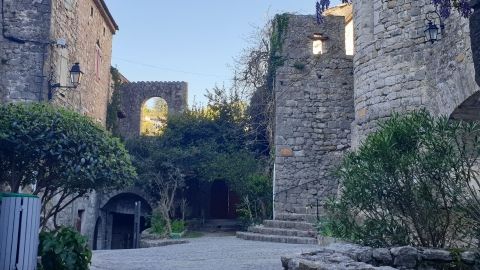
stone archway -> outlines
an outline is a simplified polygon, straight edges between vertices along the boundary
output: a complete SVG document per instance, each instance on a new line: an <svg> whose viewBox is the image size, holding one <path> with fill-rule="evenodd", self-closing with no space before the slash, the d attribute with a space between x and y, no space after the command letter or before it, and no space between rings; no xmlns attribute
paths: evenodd
<svg viewBox="0 0 480 270"><path fill-rule="evenodd" d="M460 104L455 110L451 113L450 118L455 120L476 121L480 121L480 91L477 91Z"/></svg>
<svg viewBox="0 0 480 270"><path fill-rule="evenodd" d="M147 197L141 196L140 193L134 191L130 192L126 191L127 192L117 192L112 194L104 199L100 209L102 219L105 220L105 249L127 249L133 247L133 236L135 207L135 202L141 201L140 227L140 231L148 228L147 219L151 214L152 210L151 204Z"/></svg>
<svg viewBox="0 0 480 270"><path fill-rule="evenodd" d="M120 89L120 111L118 112L119 120L119 132L122 137L129 138L139 136L140 130L141 108L145 101L154 97L159 97L165 100L168 106L168 114L180 113L186 110L187 108L188 86L186 82L137 82L124 84Z"/></svg>

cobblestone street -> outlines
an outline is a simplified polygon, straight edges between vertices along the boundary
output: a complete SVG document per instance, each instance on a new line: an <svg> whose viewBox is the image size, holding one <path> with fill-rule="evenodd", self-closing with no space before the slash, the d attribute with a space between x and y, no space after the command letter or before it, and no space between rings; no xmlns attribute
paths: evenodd
<svg viewBox="0 0 480 270"><path fill-rule="evenodd" d="M240 240L233 236L228 236L216 237L209 236L190 240L191 243L144 249L130 250L114 250L94 251L91 270L180 270L184 269L207 270L215 270L258 269L265 270L282 269L280 258L283 255L296 253L318 249L318 246L312 245L300 245Z"/></svg>

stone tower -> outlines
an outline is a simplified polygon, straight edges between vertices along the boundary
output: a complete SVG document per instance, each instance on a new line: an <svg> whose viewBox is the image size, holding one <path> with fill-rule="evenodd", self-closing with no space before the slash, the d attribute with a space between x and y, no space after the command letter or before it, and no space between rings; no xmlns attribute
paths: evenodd
<svg viewBox="0 0 480 270"><path fill-rule="evenodd" d="M345 16L328 16L323 24L317 25L315 16L284 15L287 27L284 31L284 37L279 55L283 62L282 66L277 69L274 89L276 105L275 140L275 148L274 214L291 213L316 215L317 202L320 208L327 196L336 194L337 183L330 173L350 144L350 126L353 120L353 65L352 56L346 54L345 29Z"/></svg>
<svg viewBox="0 0 480 270"><path fill-rule="evenodd" d="M465 119L480 119L479 108L479 88L475 81L475 74L472 57L468 20L461 17L456 11L452 11L452 16L443 22L445 26L440 40L432 44L425 42L426 15L435 9L430 0L356 0L353 6L355 41L354 71L355 89L355 121L352 127L352 145L357 146L368 133L376 129L376 121L384 119L394 112L405 112L421 108L425 108L435 115L443 115ZM441 24L437 15L431 13L437 24Z"/></svg>

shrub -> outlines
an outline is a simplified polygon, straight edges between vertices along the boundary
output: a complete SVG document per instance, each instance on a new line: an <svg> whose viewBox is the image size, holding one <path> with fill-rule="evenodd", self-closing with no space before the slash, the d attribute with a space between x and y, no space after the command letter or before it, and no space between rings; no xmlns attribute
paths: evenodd
<svg viewBox="0 0 480 270"><path fill-rule="evenodd" d="M355 151L347 154L338 170L338 175L340 179L341 197L327 203L327 218L319 225L321 233L350 240L362 244L374 246L409 245L418 245L426 247L451 247L463 245L465 240L472 236L472 229L479 228L478 224L473 217L478 216L472 209L478 209L478 196L477 163L480 151L480 130L478 124L452 121L446 118L435 118L424 111L419 111L404 116L394 115L380 126L379 130L367 137L364 143Z"/></svg>
<svg viewBox="0 0 480 270"><path fill-rule="evenodd" d="M129 156L122 143L89 118L68 110L41 103L30 103L28 104L12 104L0 106L0 169L0 186L4 180L13 191L30 184L37 185L34 193L39 195L44 206L52 206L42 208L42 226L52 217L54 224L57 215L77 198L84 196L93 190L120 189L132 183L136 175Z"/></svg>
<svg viewBox="0 0 480 270"><path fill-rule="evenodd" d="M48 270L52 269L59 270L88 270L91 260L92 253L87 244L87 239L71 228L66 228L64 227L51 232L40 232L39 256L41 256L41 265L37 266L41 270Z"/></svg>
<svg viewBox="0 0 480 270"><path fill-rule="evenodd" d="M152 233L164 236L166 233L166 224L165 219L164 219L162 214L157 209L153 211L150 222L151 224L151 228L150 230Z"/></svg>
<svg viewBox="0 0 480 270"><path fill-rule="evenodd" d="M181 233L185 231L186 226L185 221L181 220L175 220L172 222L171 229L172 233Z"/></svg>

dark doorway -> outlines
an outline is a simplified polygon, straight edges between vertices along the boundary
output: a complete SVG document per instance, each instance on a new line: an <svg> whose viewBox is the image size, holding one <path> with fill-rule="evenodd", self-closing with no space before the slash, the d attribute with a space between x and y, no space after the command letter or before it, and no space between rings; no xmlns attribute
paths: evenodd
<svg viewBox="0 0 480 270"><path fill-rule="evenodd" d="M134 215L130 214L112 213L113 220L112 225L112 240L111 249L129 249L133 248L134 219ZM145 218L141 216L140 221L140 231L146 230L145 222Z"/></svg>
<svg viewBox="0 0 480 270"><path fill-rule="evenodd" d="M112 249L127 249L133 247L133 241L134 219L134 215L127 214L113 213L112 234Z"/></svg>
<svg viewBox="0 0 480 270"><path fill-rule="evenodd" d="M228 203L229 191L228 186L225 181L214 181L211 186L210 205L210 217L216 219L224 219L228 218L229 207Z"/></svg>

